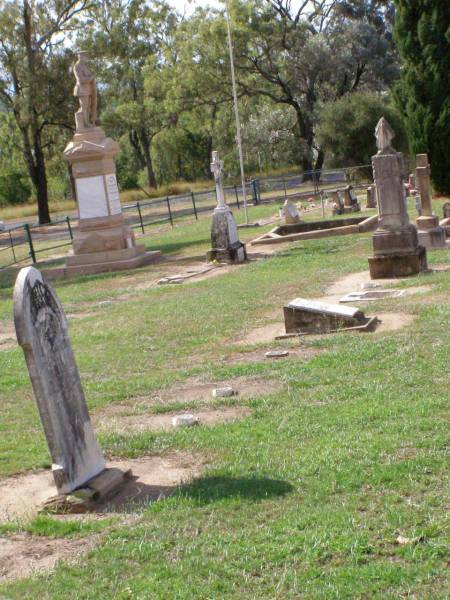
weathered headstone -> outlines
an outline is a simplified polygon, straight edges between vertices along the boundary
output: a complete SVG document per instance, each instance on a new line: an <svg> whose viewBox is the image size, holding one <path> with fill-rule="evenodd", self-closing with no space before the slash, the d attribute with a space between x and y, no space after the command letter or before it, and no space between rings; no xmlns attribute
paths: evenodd
<svg viewBox="0 0 450 600"><path fill-rule="evenodd" d="M367 189L367 195L366 208L375 208L377 207L376 194L376 186L374 185L370 185Z"/></svg>
<svg viewBox="0 0 450 600"><path fill-rule="evenodd" d="M17 278L14 293L14 316L17 338L24 352L31 381L52 460L52 470L56 486L60 494L68 494L105 470L105 460L95 438L78 372L68 334L67 321L62 307L53 289L38 270L32 266L21 270Z"/></svg>
<svg viewBox="0 0 450 600"><path fill-rule="evenodd" d="M391 145L392 139L395 134L386 120L382 117L377 125L375 133L377 140L378 153L372 157L372 163L377 194L379 218L377 228L373 235L373 242L374 256L368 259L371 278L375 279L405 276L414 274L427 269L426 251L424 247L418 245L417 229L409 222L403 178L404 167L402 154L395 151Z"/></svg>
<svg viewBox="0 0 450 600"><path fill-rule="evenodd" d="M282 209L283 216L286 224L293 224L298 223L301 221L299 212L296 206L293 202L288 199L286 199Z"/></svg>
<svg viewBox="0 0 450 600"><path fill-rule="evenodd" d="M213 213L211 232L211 238L212 248L207 254L207 261L215 260L236 263L242 262L246 260L246 252L245 245L239 240L237 227L233 217L232 212L225 201L222 178L222 165L217 151L213 151L212 156L211 170L214 175L216 187L217 201L217 205Z"/></svg>
<svg viewBox="0 0 450 600"><path fill-rule="evenodd" d="M416 179L420 195L421 207L421 212L416 221L418 232L418 237L419 243L429 249L444 247L446 246L446 237L444 228L439 225L439 218L432 213L431 194L430 167L428 162L428 158L426 154L418 154L416 157Z"/></svg>

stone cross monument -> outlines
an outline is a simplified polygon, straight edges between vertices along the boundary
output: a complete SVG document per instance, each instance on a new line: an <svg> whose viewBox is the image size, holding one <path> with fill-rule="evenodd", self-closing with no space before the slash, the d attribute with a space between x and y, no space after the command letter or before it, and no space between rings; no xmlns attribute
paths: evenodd
<svg viewBox="0 0 450 600"><path fill-rule="evenodd" d="M54 291L39 271L33 267L27 267L19 272L14 291L14 316L17 338L24 352L31 381L52 460L52 470L57 489L60 494L67 494L80 487L105 470L105 460L95 438L77 368L68 335L67 322L63 309Z"/></svg>
<svg viewBox="0 0 450 600"><path fill-rule="evenodd" d="M222 173L223 163L219 159L218 151L212 151L211 171L214 176L216 188L217 201L217 205L213 213L211 232L211 238L212 248L207 254L207 261L215 260L236 263L246 261L246 252L245 245L239 240L237 227L232 214L231 210L226 203L223 188Z"/></svg>
<svg viewBox="0 0 450 600"><path fill-rule="evenodd" d="M420 195L421 207L421 212L416 221L418 232L418 238L420 243L428 249L446 247L446 236L444 228L439 226L439 218L432 213L431 196L430 167L428 162L428 158L426 154L418 154L416 157L416 180Z"/></svg>
<svg viewBox="0 0 450 600"><path fill-rule="evenodd" d="M79 227L73 242L73 254L67 258L66 273L78 274L102 272L136 267L148 262L150 258L143 245L136 245L133 231L125 225L116 178L115 157L119 151L118 143L106 136L102 128L96 125L97 111L97 96L95 78L86 64L87 52L79 52L77 61L73 69L76 81L74 96L78 98L80 106L75 115L76 130L72 140L64 150L64 158L69 163L78 207Z"/></svg>
<svg viewBox="0 0 450 600"><path fill-rule="evenodd" d="M403 156L392 148L394 133L388 122L382 117L378 123L375 132L377 143L378 153L372 157L372 162L374 177L377 193L379 219L377 228L373 235L373 242L374 256L369 259L370 274L372 278L382 278L399 277L415 274L427 268L426 253L425 249L418 245L417 229L409 222L403 178Z"/></svg>

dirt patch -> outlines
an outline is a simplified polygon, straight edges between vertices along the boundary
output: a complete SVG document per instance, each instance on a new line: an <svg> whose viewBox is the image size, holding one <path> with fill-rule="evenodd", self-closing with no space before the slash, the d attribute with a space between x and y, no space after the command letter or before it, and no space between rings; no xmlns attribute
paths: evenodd
<svg viewBox="0 0 450 600"><path fill-rule="evenodd" d="M141 415L141 419L151 415L145 415L154 408L162 405L199 403L200 404L208 404L215 401L211 393L214 388L230 385L238 394L231 398L244 399L281 390L282 382L263 379L241 377L225 381L207 383L192 379L183 384L165 389L145 397L139 397L125 403L109 405L92 415L92 419L100 427L103 419L109 419L113 417L120 417Z"/></svg>
<svg viewBox="0 0 450 600"><path fill-rule="evenodd" d="M273 342L274 338L279 335L283 335L285 332L285 328L284 323L270 323L270 324L260 327L255 328L247 333L242 337L233 342L239 345L252 345Z"/></svg>
<svg viewBox="0 0 450 600"><path fill-rule="evenodd" d="M9 349L13 348L17 346L17 341L13 324L8 323L1 326L0 333L0 351Z"/></svg>
<svg viewBox="0 0 450 600"><path fill-rule="evenodd" d="M107 467L117 467L125 470L132 469L133 477L115 497L108 503L98 507L98 512L104 513L111 512L121 512L140 508L149 502L161 498L167 497L176 487L200 474L205 463L204 459L185 453L173 453L161 456L152 456L129 460L111 461ZM56 494L56 490L50 469L33 473L20 475L1 480L0 493L0 522L10 521L18 518L25 519L34 516L46 500Z"/></svg>
<svg viewBox="0 0 450 600"><path fill-rule="evenodd" d="M415 316L410 314L398 313L377 313L376 315L380 322L375 329L374 333L381 333L385 332L398 330L411 324L415 318Z"/></svg>
<svg viewBox="0 0 450 600"><path fill-rule="evenodd" d="M24 534L5 537L0 537L0 581L4 581L26 577L36 572L47 572L53 569L60 560L74 561L83 553L91 549L97 541L98 536L85 537L78 539L52 539Z"/></svg>
<svg viewBox="0 0 450 600"><path fill-rule="evenodd" d="M102 416L97 422L96 429L103 432L113 432L122 435L127 435L148 430L173 430L172 419L175 415L180 414L180 411L154 415L148 415L144 414L119 416L119 415ZM205 410L191 410L188 412L198 418L200 426L209 426L235 420L248 415L252 411L247 407L233 407L235 406Z"/></svg>

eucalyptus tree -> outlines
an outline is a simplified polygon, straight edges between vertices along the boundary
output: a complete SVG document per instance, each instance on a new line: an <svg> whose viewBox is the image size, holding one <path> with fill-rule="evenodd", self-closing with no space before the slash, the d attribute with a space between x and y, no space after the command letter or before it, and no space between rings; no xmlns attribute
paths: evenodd
<svg viewBox="0 0 450 600"><path fill-rule="evenodd" d="M86 7L87 0L37 0L33 2L26 0L0 0L0 100L7 111L13 115L20 133L22 152L37 199L39 223L50 222L46 165L46 154L52 150L62 128L71 129L70 116L74 112L69 108L73 100L70 93L69 66L71 59L71 53L67 43L68 37L77 25L77 20Z"/></svg>
<svg viewBox="0 0 450 600"><path fill-rule="evenodd" d="M250 95L263 95L275 103L289 106L295 115L298 159L304 170L321 169L324 159L324 151L317 142L315 133L319 108L322 103L332 101L361 89L381 89L396 76L396 59L390 28L389 3L373 0L361 0L350 2L335 0L305 0L294 10L290 0L234 0L232 7L235 34L236 62L241 90Z"/></svg>
<svg viewBox="0 0 450 600"><path fill-rule="evenodd" d="M171 6L162 0L150 3L145 0L102 0L91 7L85 30L79 39L79 44L88 49L98 62L97 73L103 98L101 116L104 123L114 128L118 135L126 135L133 149L140 167L146 169L148 184L154 188L157 184L152 161L152 140L170 122L165 107L165 82L164 75L166 47L170 46L171 37L177 22L177 17Z"/></svg>

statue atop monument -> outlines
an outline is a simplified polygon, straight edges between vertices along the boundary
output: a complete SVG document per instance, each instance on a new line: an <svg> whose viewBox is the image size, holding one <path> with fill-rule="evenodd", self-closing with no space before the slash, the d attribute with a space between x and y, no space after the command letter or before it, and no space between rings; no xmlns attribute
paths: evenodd
<svg viewBox="0 0 450 600"><path fill-rule="evenodd" d="M396 152L393 148L391 144L392 140L395 136L395 133L385 118L381 117L376 126L375 131L376 143L378 150L378 154L395 154Z"/></svg>
<svg viewBox="0 0 450 600"><path fill-rule="evenodd" d="M77 131L95 127L97 114L97 95L95 79L94 75L90 72L86 63L86 58L88 53L84 51L77 52L78 59L73 68L73 72L76 79L76 84L73 91L74 96L79 98L80 106L79 110L75 113L76 127Z"/></svg>

